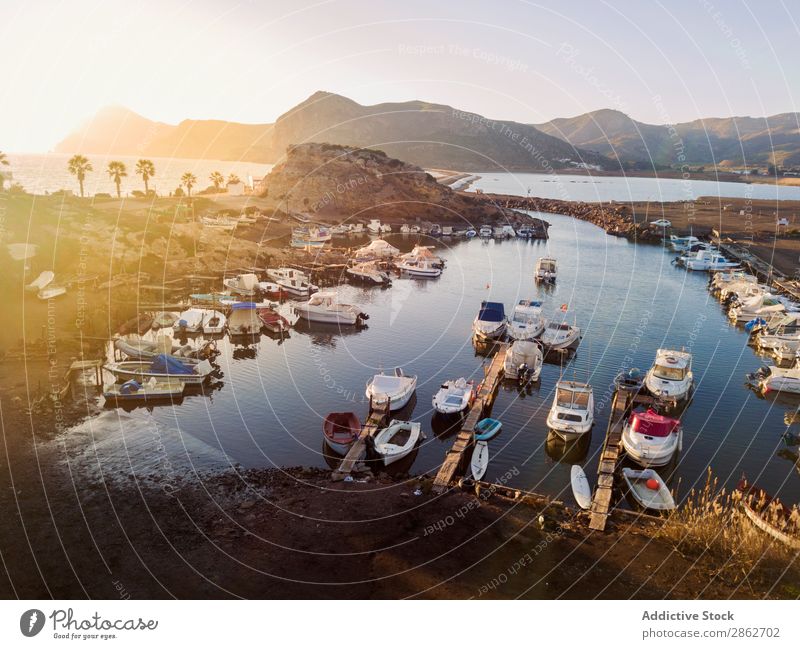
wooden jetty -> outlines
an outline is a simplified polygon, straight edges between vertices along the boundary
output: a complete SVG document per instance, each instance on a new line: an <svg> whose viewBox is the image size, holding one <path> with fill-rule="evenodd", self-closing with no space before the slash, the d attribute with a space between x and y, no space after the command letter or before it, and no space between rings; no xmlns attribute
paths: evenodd
<svg viewBox="0 0 800 649"><path fill-rule="evenodd" d="M612 406L604 443L599 460L597 484L590 509L590 516L589 527L594 530L604 531L612 505L614 482L618 462L622 453L622 433L625 422L634 405L651 405L653 401L652 397L632 392L628 390L617 390L614 395Z"/></svg>
<svg viewBox="0 0 800 649"><path fill-rule="evenodd" d="M333 472L332 477L335 480L339 480L352 473L357 464L363 460L366 456L367 446L367 439L375 436L377 432L388 425L391 407L389 401L382 409L373 409L372 402L370 398L370 411L367 419L362 426L358 439L353 444L337 469Z"/></svg>
<svg viewBox="0 0 800 649"><path fill-rule="evenodd" d="M433 488L435 492L440 493L447 489L457 472L463 465L467 452L473 446L475 426L490 410L503 375L503 366L508 343L496 343L495 353L488 364L484 365L484 378L480 385L470 410L466 417L453 445L447 454L434 481Z"/></svg>

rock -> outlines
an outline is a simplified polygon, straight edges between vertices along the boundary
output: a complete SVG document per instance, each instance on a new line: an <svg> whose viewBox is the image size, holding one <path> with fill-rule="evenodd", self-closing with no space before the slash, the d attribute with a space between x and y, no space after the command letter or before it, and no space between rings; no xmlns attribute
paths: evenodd
<svg viewBox="0 0 800 649"><path fill-rule="evenodd" d="M256 505L256 501L252 500L247 500L242 502L239 506L240 511L241 510L246 510L250 509Z"/></svg>

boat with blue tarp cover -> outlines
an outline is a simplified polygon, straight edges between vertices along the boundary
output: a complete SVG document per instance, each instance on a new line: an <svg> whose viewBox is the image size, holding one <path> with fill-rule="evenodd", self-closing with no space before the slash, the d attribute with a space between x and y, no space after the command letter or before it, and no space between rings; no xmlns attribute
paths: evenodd
<svg viewBox="0 0 800 649"><path fill-rule="evenodd" d="M188 365L183 359L165 354L161 354L150 360L132 360L106 364L104 368L115 376L117 380L127 381L134 379L142 382L151 378L158 380L176 379L185 384L202 384L210 375L213 369L211 364L207 359L193 365Z"/></svg>
<svg viewBox="0 0 800 649"><path fill-rule="evenodd" d="M498 302L482 301L480 310L473 323L473 333L478 340L495 340L500 338L505 334L507 323L503 304Z"/></svg>

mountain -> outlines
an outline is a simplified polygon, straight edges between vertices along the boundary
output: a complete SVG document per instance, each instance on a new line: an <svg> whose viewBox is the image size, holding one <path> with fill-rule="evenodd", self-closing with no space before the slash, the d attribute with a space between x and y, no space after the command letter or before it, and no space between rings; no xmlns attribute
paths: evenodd
<svg viewBox="0 0 800 649"><path fill-rule="evenodd" d="M244 124L220 121L186 120L175 126L151 121L124 108L114 107L104 109L55 147L56 152L231 159L270 163L279 161L290 146L311 142L322 142L383 150L388 154L417 165L471 171L506 169L538 171L584 164L608 168L616 165L602 155L577 149L561 139L541 132L531 125L490 119L444 105L415 101L364 106L342 96L325 92L317 92L278 118L275 124Z"/></svg>
<svg viewBox="0 0 800 649"><path fill-rule="evenodd" d="M755 165L777 164L787 166L800 165L800 113L786 113L763 118L741 117L703 119L673 125L652 125L636 121L619 111L604 109L569 118L561 118L534 126L543 132L559 138L576 147L591 149L630 166L665 166L682 164Z"/></svg>

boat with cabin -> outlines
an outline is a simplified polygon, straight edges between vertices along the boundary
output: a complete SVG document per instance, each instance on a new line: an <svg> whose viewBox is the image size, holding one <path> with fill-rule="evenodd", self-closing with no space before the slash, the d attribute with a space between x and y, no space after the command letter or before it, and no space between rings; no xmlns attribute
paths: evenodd
<svg viewBox="0 0 800 649"><path fill-rule="evenodd" d="M556 384L554 400L546 420L548 427L564 440L572 440L591 431L594 421L594 408L593 391L590 384L575 381L561 380Z"/></svg>
<svg viewBox="0 0 800 649"><path fill-rule="evenodd" d="M664 401L674 403L688 398L693 384L692 361L692 356L690 352L665 349L658 349L654 363L645 376L645 387L655 398Z"/></svg>
<svg viewBox="0 0 800 649"><path fill-rule="evenodd" d="M513 310L511 317L508 321L508 326L507 330L510 337L515 340L532 340L540 336L544 330L545 326L545 321L542 315L542 302L535 300L520 300Z"/></svg>
<svg viewBox="0 0 800 649"><path fill-rule="evenodd" d="M543 347L546 352L558 350L571 349L575 348L580 344L581 338L581 330L577 325L568 323L563 321L550 320L546 325L544 330L539 339Z"/></svg>
<svg viewBox="0 0 800 649"><path fill-rule="evenodd" d="M223 284L225 288L235 294L246 297L254 296L258 286L259 281L257 275L250 273L246 273L223 279Z"/></svg>
<svg viewBox="0 0 800 649"><path fill-rule="evenodd" d="M306 321L326 324L364 326L369 316L362 311L358 306L338 302L338 294L334 291L322 291L314 293L306 303L299 304L294 307L295 314Z"/></svg>
<svg viewBox="0 0 800 649"><path fill-rule="evenodd" d="M480 310L473 323L473 332L476 339L480 341L496 340L502 337L506 333L507 324L503 304L498 302L482 301Z"/></svg>
<svg viewBox="0 0 800 649"><path fill-rule="evenodd" d="M388 286L392 284L391 278L387 272L378 268L376 262L360 262L346 269L345 272L349 280L354 283L370 286Z"/></svg>
<svg viewBox="0 0 800 649"><path fill-rule="evenodd" d="M504 359L504 376L510 380L537 381L541 372L544 355L539 342L528 340L516 340L507 348Z"/></svg>
<svg viewBox="0 0 800 649"><path fill-rule="evenodd" d="M699 250L692 256L682 257L685 267L691 271L702 271L706 272L711 271L722 270L739 266L738 262L730 261L717 250L706 250Z"/></svg>
<svg viewBox="0 0 800 649"><path fill-rule="evenodd" d="M655 410L649 408L645 410L638 410L633 412L623 426L622 439L622 444L629 458L642 467L663 466L669 463L682 448L683 429L679 420L658 414Z"/></svg>
<svg viewBox="0 0 800 649"><path fill-rule="evenodd" d="M406 376L400 368L396 368L392 374L378 373L366 382L365 395L372 405L372 409L380 409L388 403L392 411L399 410L408 404L416 389L417 383L417 376Z"/></svg>
<svg viewBox="0 0 800 649"><path fill-rule="evenodd" d="M550 257L543 257L538 259L534 271L534 278L537 283L555 283L557 278L557 259Z"/></svg>

